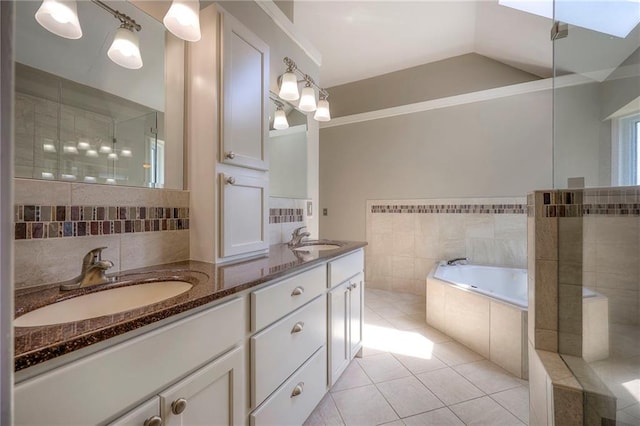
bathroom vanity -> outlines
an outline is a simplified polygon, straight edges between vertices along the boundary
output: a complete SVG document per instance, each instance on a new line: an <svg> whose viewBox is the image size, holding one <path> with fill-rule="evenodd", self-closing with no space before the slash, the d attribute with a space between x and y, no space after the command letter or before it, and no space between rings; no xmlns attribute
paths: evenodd
<svg viewBox="0 0 640 426"><path fill-rule="evenodd" d="M291 250L285 245L271 246L269 256L228 265L218 265L190 261L127 272L133 276L160 277L188 271L199 278L188 292L156 304L109 316L50 326L16 328L15 424L103 424L126 425L223 424L302 424L355 355L362 349L362 324L364 281L363 243L350 242L332 250ZM58 290L48 285L42 292L26 291L17 295L16 310L21 313L32 310Z"/></svg>

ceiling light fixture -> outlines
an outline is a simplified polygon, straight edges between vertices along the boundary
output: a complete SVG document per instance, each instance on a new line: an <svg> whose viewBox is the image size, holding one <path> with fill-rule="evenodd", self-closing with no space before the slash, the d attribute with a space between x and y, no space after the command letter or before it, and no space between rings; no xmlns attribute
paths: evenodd
<svg viewBox="0 0 640 426"><path fill-rule="evenodd" d="M77 13L77 6L76 1L52 0L44 0L35 15L36 21L43 27L49 31L61 37L69 39L78 39L82 37L82 32Z"/></svg>
<svg viewBox="0 0 640 426"><path fill-rule="evenodd" d="M163 20L165 27L176 36L186 41L194 42L199 41L201 37L199 15L199 0L174 0Z"/></svg>
<svg viewBox="0 0 640 426"><path fill-rule="evenodd" d="M286 56L283 60L287 68L286 72L280 77L280 89L278 96L282 99L290 101L294 101L300 99L298 106L299 109L305 112L310 112L317 111L313 118L319 121L330 121L329 103L327 99L329 95L327 91L316 84L312 77L300 71L294 61ZM318 89L320 101L316 105L316 95L314 87ZM298 89L298 83L305 83L300 96ZM302 79L298 80L298 74ZM316 109L320 108L319 113Z"/></svg>

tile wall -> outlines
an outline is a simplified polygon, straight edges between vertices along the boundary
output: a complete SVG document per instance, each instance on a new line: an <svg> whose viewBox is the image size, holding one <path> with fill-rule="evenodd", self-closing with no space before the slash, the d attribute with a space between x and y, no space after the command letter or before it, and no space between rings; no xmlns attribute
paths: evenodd
<svg viewBox="0 0 640 426"><path fill-rule="evenodd" d="M366 251L367 283L368 287L425 295L425 278L437 261L459 257L469 257L470 263L525 268L527 264L527 222L525 198L514 198L438 199L408 200L367 200L366 235L368 245Z"/></svg>
<svg viewBox="0 0 640 426"><path fill-rule="evenodd" d="M308 220L307 212L306 208L308 200L302 199L294 199L274 197L269 197L269 223L268 227L269 233L269 245L284 243L290 240L293 230L302 226L307 226Z"/></svg>
<svg viewBox="0 0 640 426"><path fill-rule="evenodd" d="M103 253L103 259L111 260L114 264L113 272L189 259L189 193L184 191L121 187L105 185L66 183L24 179L15 179L15 288L21 288L67 280L79 275L81 262L85 253L96 247L108 247Z"/></svg>

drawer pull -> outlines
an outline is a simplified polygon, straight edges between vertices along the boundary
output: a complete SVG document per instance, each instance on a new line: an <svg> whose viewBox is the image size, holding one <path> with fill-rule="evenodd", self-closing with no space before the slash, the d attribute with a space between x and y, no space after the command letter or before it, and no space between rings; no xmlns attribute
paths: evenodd
<svg viewBox="0 0 640 426"><path fill-rule="evenodd" d="M300 295L304 293L304 288L300 286L298 286L292 291L291 296L295 296Z"/></svg>
<svg viewBox="0 0 640 426"><path fill-rule="evenodd" d="M301 322L297 322L293 327L291 331L291 334L298 333L302 331L304 327L304 322L300 321Z"/></svg>
<svg viewBox="0 0 640 426"><path fill-rule="evenodd" d="M291 394L291 398L295 397L303 393L304 382L299 382L294 388Z"/></svg>
<svg viewBox="0 0 640 426"><path fill-rule="evenodd" d="M184 398L180 398L172 402L171 406L171 410L173 414L178 415L184 412L187 406L187 400Z"/></svg>
<svg viewBox="0 0 640 426"><path fill-rule="evenodd" d="M153 416L145 420L143 426L160 426L162 425L162 421L161 417L157 416Z"/></svg>

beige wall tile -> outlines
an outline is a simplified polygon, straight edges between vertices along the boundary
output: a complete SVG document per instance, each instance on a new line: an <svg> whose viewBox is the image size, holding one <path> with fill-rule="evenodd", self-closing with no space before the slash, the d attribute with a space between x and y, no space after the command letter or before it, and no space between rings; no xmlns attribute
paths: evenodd
<svg viewBox="0 0 640 426"><path fill-rule="evenodd" d="M392 232L392 214L371 214L371 218L370 227L368 227L367 231L371 231L373 233L388 233ZM370 209L367 210L370 211Z"/></svg>
<svg viewBox="0 0 640 426"><path fill-rule="evenodd" d="M396 233L401 232L414 232L415 223L415 215L412 213L395 213L390 215L392 223L392 232Z"/></svg>
<svg viewBox="0 0 640 426"><path fill-rule="evenodd" d="M460 214L438 214L439 230L439 235L440 241L444 242L454 240L464 240L465 234L465 218Z"/></svg>
<svg viewBox="0 0 640 426"><path fill-rule="evenodd" d="M596 272L620 273L631 274L637 276L638 272L638 244L598 243L596 247Z"/></svg>
<svg viewBox="0 0 640 426"><path fill-rule="evenodd" d="M392 262L393 256L379 255L369 255L367 263L367 267L371 270L367 277L374 279L381 279L393 276L392 269Z"/></svg>
<svg viewBox="0 0 640 426"><path fill-rule="evenodd" d="M14 267L16 288L35 286L64 281L74 278L80 274L83 256L91 250L98 247L108 247L103 252L102 259L113 261L114 267L107 272L112 273L121 270L120 259L120 236L96 236L94 237L64 238L56 238L40 240L19 240L14 243L15 256Z"/></svg>
<svg viewBox="0 0 640 426"><path fill-rule="evenodd" d="M495 229L495 238L499 239L520 240L526 240L526 225L527 219L525 215L517 214L498 214L493 216Z"/></svg>
<svg viewBox="0 0 640 426"><path fill-rule="evenodd" d="M121 257L121 266L123 270L143 267L185 260L189 259L189 230L180 230L178 231L136 233L122 236L120 253Z"/></svg>
<svg viewBox="0 0 640 426"><path fill-rule="evenodd" d="M393 233L379 233L381 234L373 233L371 239L369 242L368 250L371 255L393 255Z"/></svg>
<svg viewBox="0 0 640 426"><path fill-rule="evenodd" d="M535 258L543 260L558 260L558 237L557 218L547 218L536 216L535 221Z"/></svg>
<svg viewBox="0 0 640 426"><path fill-rule="evenodd" d="M439 241L437 234L430 234L416 233L414 236L414 253L415 257L425 259L442 259L442 252L440 248Z"/></svg>
<svg viewBox="0 0 640 426"><path fill-rule="evenodd" d="M633 216L627 217L598 216L593 220L594 236L595 240L601 243L618 244L638 244L638 218Z"/></svg>
<svg viewBox="0 0 640 426"><path fill-rule="evenodd" d="M490 357L491 361L518 377L524 378L525 363L527 363L526 356L526 352L523 354L523 330L526 330L522 310L496 302L491 302L490 310Z"/></svg>
<svg viewBox="0 0 640 426"><path fill-rule="evenodd" d="M535 348L543 351L556 352L558 351L558 332L555 330L547 330L536 328L535 331Z"/></svg>
<svg viewBox="0 0 640 426"><path fill-rule="evenodd" d="M67 183L27 179L16 179L14 181L14 204L20 204L51 205L67 205L71 204L71 184Z"/></svg>
<svg viewBox="0 0 640 426"><path fill-rule="evenodd" d="M414 284L414 280L412 278L408 278L392 277L391 280L391 290L396 292L403 293L413 293L415 288Z"/></svg>
<svg viewBox="0 0 640 426"><path fill-rule="evenodd" d="M566 426L583 426L583 397L581 391L566 388L558 386L554 386L553 393L554 412L555 424Z"/></svg>
<svg viewBox="0 0 640 426"><path fill-rule="evenodd" d="M103 205L136 206L179 207L189 207L189 192L172 190L142 188L126 187L106 185L80 184L71 184L71 202L76 205ZM104 202L109 199L108 203Z"/></svg>
<svg viewBox="0 0 640 426"><path fill-rule="evenodd" d="M435 268L437 260L434 258L430 259L414 258L414 274L413 279L418 280L425 281L428 274Z"/></svg>
<svg viewBox="0 0 640 426"><path fill-rule="evenodd" d="M439 229L438 214L417 214L414 216L415 224L415 232L427 235L432 235L439 239Z"/></svg>
<svg viewBox="0 0 640 426"><path fill-rule="evenodd" d="M395 256L399 256L412 257L414 254L414 233L409 231L404 231L400 232L394 232L392 238L392 254Z"/></svg>
<svg viewBox="0 0 640 426"><path fill-rule="evenodd" d="M479 214L465 214L464 216L465 236L466 239L473 238L494 238L494 218L501 215Z"/></svg>
<svg viewBox="0 0 640 426"><path fill-rule="evenodd" d="M536 260L535 309L535 329L557 330L557 321L558 307L557 302L558 294L557 271L557 262L546 260ZM540 348L537 343L536 341L536 348Z"/></svg>
<svg viewBox="0 0 640 426"><path fill-rule="evenodd" d="M489 344L490 346L490 304L489 299L478 295L455 288L448 285L445 288L445 332L481 355L488 358L490 355Z"/></svg>
<svg viewBox="0 0 640 426"><path fill-rule="evenodd" d="M445 331L445 313L444 309L445 297L445 285L438 281L432 278L427 278L426 295L426 316L428 324L442 331Z"/></svg>
<svg viewBox="0 0 640 426"><path fill-rule="evenodd" d="M410 279L414 279L414 257L391 256L391 267L392 271L391 275L395 278Z"/></svg>

